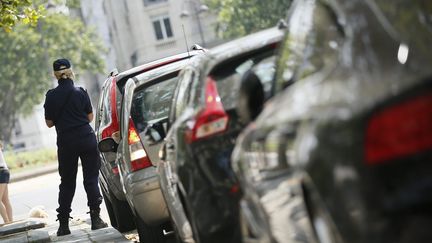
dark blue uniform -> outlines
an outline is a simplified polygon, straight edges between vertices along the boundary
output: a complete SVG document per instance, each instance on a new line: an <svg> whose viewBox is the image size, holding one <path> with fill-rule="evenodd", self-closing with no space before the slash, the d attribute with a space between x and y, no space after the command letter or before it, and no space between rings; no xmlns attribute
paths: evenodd
<svg viewBox="0 0 432 243"><path fill-rule="evenodd" d="M88 94L84 89L76 87L71 79L59 79L57 87L47 92L44 106L45 110L45 119L53 121L57 132L58 159L59 165L58 169L61 177L61 182L59 188L59 207L56 211L61 215L68 215L71 211L71 205L75 191L76 185L76 179L78 164L78 158L81 159L84 181L84 185L90 209L99 209L102 199L98 185L98 178L100 166L100 159L95 134L89 123L87 115L92 112L92 106Z"/></svg>

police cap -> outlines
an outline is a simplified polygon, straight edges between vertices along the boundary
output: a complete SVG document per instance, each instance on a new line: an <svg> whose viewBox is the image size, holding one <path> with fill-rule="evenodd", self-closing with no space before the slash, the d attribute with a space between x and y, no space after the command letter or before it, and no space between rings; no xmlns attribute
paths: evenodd
<svg viewBox="0 0 432 243"><path fill-rule="evenodd" d="M69 60L62 58L63 59L58 59L53 62L53 69L54 71L58 71L70 68L71 66L70 62L69 61Z"/></svg>

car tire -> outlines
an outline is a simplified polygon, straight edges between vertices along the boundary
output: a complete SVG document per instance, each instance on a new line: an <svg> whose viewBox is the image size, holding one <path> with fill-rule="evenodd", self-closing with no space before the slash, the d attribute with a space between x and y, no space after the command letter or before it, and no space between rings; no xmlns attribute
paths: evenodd
<svg viewBox="0 0 432 243"><path fill-rule="evenodd" d="M117 220L116 220L113 208L111 202L108 197L106 191L105 193L105 189L102 187L101 189L104 200L105 205L107 210L110 221L112 227L117 229L118 227Z"/></svg>
<svg viewBox="0 0 432 243"><path fill-rule="evenodd" d="M165 225L163 224L155 226L150 226L145 223L139 216L135 216L134 219L138 233L140 241L138 242L143 243L165 243L166 239L163 233L163 230Z"/></svg>
<svg viewBox="0 0 432 243"><path fill-rule="evenodd" d="M130 231L136 229L135 225L133 221L134 216L128 203L125 201L118 200L108 188L111 198L107 197L106 193L102 188L103 195L104 193L105 202L112 226L120 232L122 233Z"/></svg>

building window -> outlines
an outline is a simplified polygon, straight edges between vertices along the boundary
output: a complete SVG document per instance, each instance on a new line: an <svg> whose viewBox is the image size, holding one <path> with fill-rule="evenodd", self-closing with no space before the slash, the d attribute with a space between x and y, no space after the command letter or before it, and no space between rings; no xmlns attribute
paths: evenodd
<svg viewBox="0 0 432 243"><path fill-rule="evenodd" d="M168 1L166 0L144 0L144 5L147 6L157 3L160 3Z"/></svg>
<svg viewBox="0 0 432 243"><path fill-rule="evenodd" d="M162 18L153 19L153 26L155 33L156 39L158 40L162 40L173 37L173 34L169 17L160 17Z"/></svg>

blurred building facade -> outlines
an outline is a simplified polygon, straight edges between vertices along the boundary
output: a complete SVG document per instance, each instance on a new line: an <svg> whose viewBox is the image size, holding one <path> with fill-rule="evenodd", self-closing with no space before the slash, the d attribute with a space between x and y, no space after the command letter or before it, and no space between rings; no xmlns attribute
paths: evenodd
<svg viewBox="0 0 432 243"><path fill-rule="evenodd" d="M26 116L21 116L16 120L14 131L13 129L11 140L13 149L17 151L22 151L35 150L45 148L52 148L56 147L56 132L54 128L48 128L45 123L44 112L43 104L39 104L33 111L30 115Z"/></svg>
<svg viewBox="0 0 432 243"><path fill-rule="evenodd" d="M214 25L216 22L216 16L212 14L204 4L198 0L129 0L125 1L111 0L104 0L103 7L107 17L112 45L116 54L116 64L119 71L123 71L138 65L164 57L182 52L186 52L186 48L196 44L209 48L221 42L217 37L214 30Z"/></svg>
<svg viewBox="0 0 432 243"><path fill-rule="evenodd" d="M96 107L101 89L104 81L107 77L109 72L116 67L116 53L112 45L112 41L110 37L110 33L107 16L103 8L104 0L95 0L89 1L81 0L81 7L80 12L74 14L79 16L87 26L93 29L99 38L106 50L101 50L102 59L105 61L105 72L101 74L86 72L79 75L79 81L83 84L81 85L87 89L92 101L93 107Z"/></svg>
<svg viewBox="0 0 432 243"><path fill-rule="evenodd" d="M106 49L102 53L102 57L105 61L105 73L97 74L85 72L77 74L76 84L87 89L91 98L94 110L96 108L101 88L109 72L116 69L120 72L151 61L171 55L186 52L188 47L197 44L209 48L223 42L216 35L214 29L216 18L200 0L95 0L89 1L81 0L81 11L72 11L67 13L81 18L86 25L94 30L102 41ZM30 150L56 146L56 136L55 129L46 127L44 120L44 113L43 104L39 104L30 116L20 116L17 120L11 141L14 148L18 150ZM68 11L61 2L60 5L51 5L52 9L62 8L56 11ZM54 86L58 83L53 80Z"/></svg>

